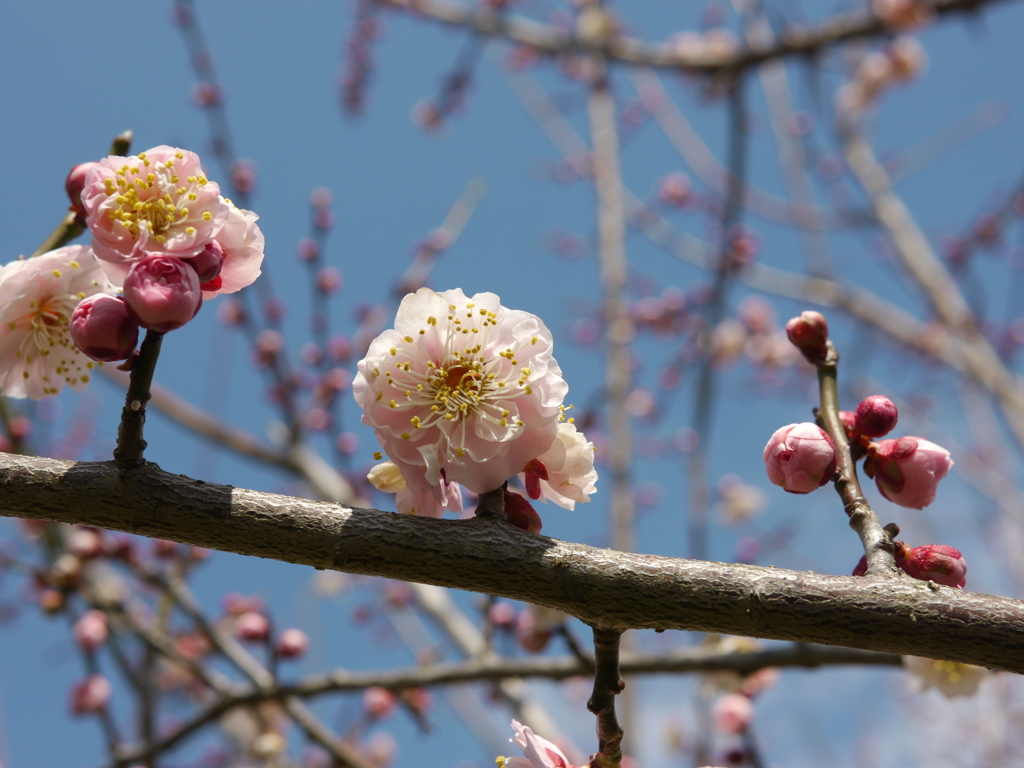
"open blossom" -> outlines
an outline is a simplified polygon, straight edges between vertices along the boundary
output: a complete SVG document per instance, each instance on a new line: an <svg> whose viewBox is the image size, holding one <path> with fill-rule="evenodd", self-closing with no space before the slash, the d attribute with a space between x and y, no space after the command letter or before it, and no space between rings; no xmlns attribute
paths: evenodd
<svg viewBox="0 0 1024 768"><path fill-rule="evenodd" d="M87 175L81 200L88 214L87 223L93 236L93 247L98 258L106 262L122 265L146 255L159 253L184 258L198 255L227 222L229 208L220 195L220 187L206 177L199 158L195 153L167 146L159 146L131 157L110 156L98 162Z"/></svg>
<svg viewBox="0 0 1024 768"><path fill-rule="evenodd" d="M110 156L99 162L88 172L81 198L88 215L87 223L93 236L93 246L111 283L121 285L133 263L146 255L161 254L186 260L197 259L201 262L209 255L208 246L215 242L223 253L220 271L203 283L204 297L208 299L221 293L233 293L250 284L259 276L264 250L264 237L256 223L258 217L255 213L239 208L221 195L219 186L208 179L195 152L161 146L128 158Z"/></svg>
<svg viewBox="0 0 1024 768"><path fill-rule="evenodd" d="M790 424L779 429L770 438L764 450L763 457L770 481L788 492L800 494L809 493L830 481L835 473L837 462L833 441L822 429L811 423Z"/></svg>
<svg viewBox="0 0 1024 768"><path fill-rule="evenodd" d="M371 484L382 492L396 494L396 505L399 513L432 517L440 517L446 509L455 512L463 512L463 502L461 488L457 483L451 483L441 480L442 492L439 500L430 488L419 490L409 488L397 465L393 462L385 461L373 467L367 477Z"/></svg>
<svg viewBox="0 0 1024 768"><path fill-rule="evenodd" d="M516 733L510 740L523 750L526 758L513 757L497 757L497 768L574 768L565 755L558 747L551 742L535 734L528 726L524 726L516 720L512 720L512 726Z"/></svg>
<svg viewBox="0 0 1024 768"><path fill-rule="evenodd" d="M934 501L939 481L946 476L953 463L947 450L929 441L914 437L905 437L898 440L884 440L875 444L870 454L871 464L869 475L873 476L879 490L887 499L905 507L922 509Z"/></svg>
<svg viewBox="0 0 1024 768"><path fill-rule="evenodd" d="M77 392L85 389L96 365L72 342L69 328L72 314L82 299L101 292L113 292L91 250L85 246L67 246L34 258L15 261L0 269L0 389L7 397L39 399L58 394L67 385Z"/></svg>
<svg viewBox="0 0 1024 768"><path fill-rule="evenodd" d="M946 698L973 696L988 674L988 670L981 667L949 661L935 660L909 656L903 656L903 666L909 674L908 683L914 691L923 692L931 688L938 689Z"/></svg>
<svg viewBox="0 0 1024 768"><path fill-rule="evenodd" d="M520 476L526 486L530 499L550 500L572 511L576 502L588 502L596 489L597 472L594 468L594 445L570 422L560 422L557 426L556 438L549 449L528 463L525 470Z"/></svg>
<svg viewBox="0 0 1024 768"><path fill-rule="evenodd" d="M505 309L494 294L483 293L467 298L459 288L441 293L424 287L402 299L394 327L376 338L359 366L352 393L363 410L362 422L374 428L379 442L412 491L430 491L442 506L445 502L447 483L457 483L478 494L494 490L553 445L567 387L552 353L553 337L540 319L527 312Z"/></svg>

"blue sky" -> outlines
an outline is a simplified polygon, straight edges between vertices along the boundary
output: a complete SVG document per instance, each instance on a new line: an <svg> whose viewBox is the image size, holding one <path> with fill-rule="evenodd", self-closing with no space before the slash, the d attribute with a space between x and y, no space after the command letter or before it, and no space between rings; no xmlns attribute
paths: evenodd
<svg viewBox="0 0 1024 768"><path fill-rule="evenodd" d="M593 246L593 195L587 184L550 180L557 154L502 80L500 46L489 46L475 73L464 111L431 136L410 119L420 100L433 98L465 43L465 33L386 13L382 38L375 46L366 115L345 120L335 97L352 10L347 2L270 3L223 0L196 8L222 80L235 148L258 167L258 189L251 202L267 239L267 276L285 306L285 326L293 355L308 338L307 285L294 245L309 232L309 193L320 186L332 190L337 223L329 238L326 260L345 274L345 287L331 302L331 327L350 333L358 305L384 296L420 241L436 226L471 178L485 178L488 190L456 246L443 256L431 280L432 287L496 292L506 306L538 313L555 332L557 356L578 406L592 399L602 372L599 350L571 343L572 322L596 309L599 283ZM168 3L60 2L44 4L8 3L0 11L0 103L7 104L0 160L7 181L0 186L0 259L33 251L66 209L62 180L72 164L102 156L114 133L131 128L139 151L165 142L210 154L204 115L188 99L193 79ZM930 65L919 81L887 94L869 126L882 157L911 147L983 105L995 102L1004 114L996 125L900 182L899 191L933 242L963 231L1024 172L1022 153L1022 5L1002 2L971 22L941 21L920 34ZM711 557L732 562L742 536L763 537L784 522L797 530L786 548L766 555L762 563L842 574L860 555L835 497L822 492L799 498L772 492L761 470L761 449L775 427L810 418L811 384L797 376L764 393L752 368L743 362L722 373L716 398L711 457L711 481L730 471L769 492L770 508L743 530L715 526ZM0 758L12 766L98 764L103 746L94 723L65 722L67 687L81 673L62 628L29 613L0 632ZM297 623L310 630L317 650L299 668L310 672L325 664L370 668L413 661L401 648L381 647L347 619L364 594L329 604L309 596L310 571L218 554L198 577L202 596L212 608L226 590L259 593L271 601L279 624ZM860 728L886 733L885 716L850 713L879 687L890 702L903 687L898 673L849 672L789 673L765 701L759 720L771 759L794 767L815 751L780 735L814 711L820 739L848 766ZM244 340L218 325L212 303L190 325L166 338L157 380L232 423L263 436L277 417L248 361ZM903 397L926 394L936 400L928 421L903 420L901 433L935 429L970 444L949 376L902 358L838 316L829 318L859 380ZM985 555L992 508L954 479L944 484L941 501L924 513L900 510L873 495L882 517L897 519L911 543L940 540L960 546L972 567L970 588L1007 595L1011 585ZM292 478L202 444L156 414L147 426L149 457L165 468L219 482L284 492L297 490ZM638 520L638 550L682 557L686 549L679 456L637 462L637 481L660 486L662 499ZM905 286L870 230L830 239L839 277L863 284L923 317L925 302ZM424 739L396 719L402 766L415 756L421 765L489 764L491 759L443 707L438 707L439 737ZM650 199L665 173L690 170L650 120L623 143L623 181L643 199ZM95 444L81 459L109 455L121 393L99 380L86 400L65 394L52 411L56 433L79 411L96 411ZM1005 259L982 254L972 268L971 291L996 320L1019 316L1019 283L1008 279ZM762 95L751 80L750 180L769 192L785 194ZM725 112L683 77L661 78L716 157L725 157ZM632 234L628 242L631 273L656 285L693 290L705 277ZM632 34L658 40L699 23L697 9L622 2L614 7ZM605 545L607 501L601 496L575 512L544 509L545 534ZM747 218L762 243L758 259L772 266L799 270L804 263L797 235L769 222ZM533 73L585 137L585 103L582 89L545 63ZM645 729L682 717L688 682L641 682L651 713ZM690 423L692 376L688 376L662 422L639 433L665 437ZM652 387L671 342L645 338L638 343L638 385ZM591 718L578 704L564 719L583 750L592 749ZM553 233L568 233L586 244L580 259L557 258L546 245ZM347 399L344 420L363 442L356 463L367 463L375 442ZM793 65L788 68L797 104L812 110L814 82ZM676 214L672 222L692 235L706 236L707 222L698 214ZM646 740L644 766L668 764L657 734ZM628 77L616 71L614 88L622 103L636 98ZM813 144L834 153L826 119L818 119ZM834 88L843 62L831 56L821 80ZM781 321L804 307L781 300L775 304ZM532 1L521 10L544 17L552 6ZM750 291L738 286L729 293L732 311ZM813 3L812 20L834 9ZM206 167L215 180L223 175L210 158ZM849 692L836 703L825 690Z"/></svg>

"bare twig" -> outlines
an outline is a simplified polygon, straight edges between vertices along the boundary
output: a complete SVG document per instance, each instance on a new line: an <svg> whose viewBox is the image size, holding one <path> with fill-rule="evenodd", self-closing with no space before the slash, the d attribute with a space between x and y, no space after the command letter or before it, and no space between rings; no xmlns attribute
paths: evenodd
<svg viewBox="0 0 1024 768"><path fill-rule="evenodd" d="M151 396L152 381L164 334L160 332L148 330L137 354L133 361L129 385L118 431L117 446L114 452L114 459L120 470L124 473L140 469L144 464L144 452L147 444L143 438L143 434L146 415L146 406Z"/></svg>
<svg viewBox="0 0 1024 768"><path fill-rule="evenodd" d="M617 768L621 764L623 731L618 721L615 710L615 697L624 690L625 684L619 673L619 644L622 633L612 630L594 629L595 660L596 664L593 693L587 703L588 710L595 714L599 747L598 754L590 764L596 768Z"/></svg>

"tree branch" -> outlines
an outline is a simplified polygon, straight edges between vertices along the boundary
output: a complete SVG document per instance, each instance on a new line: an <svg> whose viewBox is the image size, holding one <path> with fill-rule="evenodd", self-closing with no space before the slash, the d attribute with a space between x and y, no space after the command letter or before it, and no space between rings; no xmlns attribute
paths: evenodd
<svg viewBox="0 0 1024 768"><path fill-rule="evenodd" d="M906 578L832 576L739 564L724 564L618 552L550 539L487 519L449 520L412 517L217 485L163 472L155 466L123 479L112 463L73 462L0 454L1 514L89 525L315 567L452 587L545 605L565 611L596 627L611 629L641 628L693 630L825 644L930 657L1024 673L1024 601L973 593ZM513 567L518 578L507 578Z"/></svg>

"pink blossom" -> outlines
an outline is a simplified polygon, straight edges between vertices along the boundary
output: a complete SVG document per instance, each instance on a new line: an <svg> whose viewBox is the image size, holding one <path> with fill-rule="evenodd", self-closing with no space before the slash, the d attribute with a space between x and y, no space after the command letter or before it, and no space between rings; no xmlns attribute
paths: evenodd
<svg viewBox="0 0 1024 768"><path fill-rule="evenodd" d="M749 727L753 719L754 713L753 705L749 697L739 693L724 695L717 700L712 708L712 716L716 729L723 733L737 734L745 732Z"/></svg>
<svg viewBox="0 0 1024 768"><path fill-rule="evenodd" d="M123 274L133 261L147 254L162 254L185 258L199 254L224 226L228 217L228 206L221 196L219 185L208 180L196 153L167 146L160 146L131 157L110 156L100 161L87 175L82 196L83 205L88 213L87 222L93 236L93 247L98 258L120 269Z"/></svg>
<svg viewBox="0 0 1024 768"><path fill-rule="evenodd" d="M467 298L459 288L442 293L424 288L402 299L394 329L385 332L372 342L353 384L354 397L363 409L362 421L375 429L378 440L411 489L432 492L439 503L444 504L445 483L457 483L478 494L494 490L551 447L567 388L552 354L553 337L540 319L528 313L504 308L495 294L483 293Z"/></svg>
<svg viewBox="0 0 1024 768"><path fill-rule="evenodd" d="M167 332L179 328L193 318L200 308L202 301L199 281L195 271L187 266L183 261L172 256L152 255L135 261L124 281L124 298L135 319L142 327L159 332Z"/></svg>
<svg viewBox="0 0 1024 768"><path fill-rule="evenodd" d="M69 330L75 345L91 359L103 362L124 360L131 356L138 342L138 326L131 317L123 298L106 294L96 294L81 301L72 314Z"/></svg>
<svg viewBox="0 0 1024 768"><path fill-rule="evenodd" d="M765 447L763 455L769 480L788 492L801 494L813 491L829 482L835 474L837 460L833 440L822 430L812 423L800 423L782 427L773 434Z"/></svg>
<svg viewBox="0 0 1024 768"><path fill-rule="evenodd" d="M878 489L887 499L905 507L922 509L934 501L939 481L946 476L953 463L947 450L922 438L905 437L898 440L885 440L874 444L870 455L870 466L865 467L869 475L874 477Z"/></svg>
<svg viewBox="0 0 1024 768"><path fill-rule="evenodd" d="M908 551L903 569L914 578L934 582L961 589L965 586L967 566L960 552L954 547L943 545L930 544L914 547Z"/></svg>
<svg viewBox="0 0 1024 768"><path fill-rule="evenodd" d="M442 478L441 483L442 492L439 497L429 488L409 488L398 466L394 462L386 461L372 468L367 478L374 487L383 492L396 494L396 507L401 514L405 514L434 517L441 517L446 509L458 513L463 511L463 501L461 487L456 483L449 483Z"/></svg>
<svg viewBox="0 0 1024 768"><path fill-rule="evenodd" d="M527 488L530 498L549 500L572 511L577 503L590 502L590 495L596 491L597 472L594 468L594 447L576 427L573 422L560 422L557 426L556 438L549 449L530 461L520 476Z"/></svg>
<svg viewBox="0 0 1024 768"><path fill-rule="evenodd" d="M76 391L84 390L91 378L91 371L97 366L72 341L69 330L72 313L83 298L102 292L113 292L114 288L108 284L92 251L87 246L67 246L33 258L15 261L0 268L0 389L7 397L40 399L58 394L66 385Z"/></svg>
<svg viewBox="0 0 1024 768"><path fill-rule="evenodd" d="M112 694L112 687L107 678L99 674L94 674L75 685L72 690L70 704L73 714L83 714L97 712L104 709Z"/></svg>
<svg viewBox="0 0 1024 768"><path fill-rule="evenodd" d="M296 628L290 628L283 631L278 638L275 647L276 653L279 657L286 658L297 658L303 656L309 648L309 639L305 632Z"/></svg>
<svg viewBox="0 0 1024 768"><path fill-rule="evenodd" d="M516 734L510 740L524 751L525 758L514 757L510 758L498 757L496 761L498 768L575 768L561 750L551 742L537 735L527 726L522 725L518 720L512 720L512 726Z"/></svg>
<svg viewBox="0 0 1024 768"><path fill-rule="evenodd" d="M83 614L75 623L73 629L73 636L82 648L88 651L94 651L106 641L109 635L107 619L104 612L97 610L90 610Z"/></svg>

